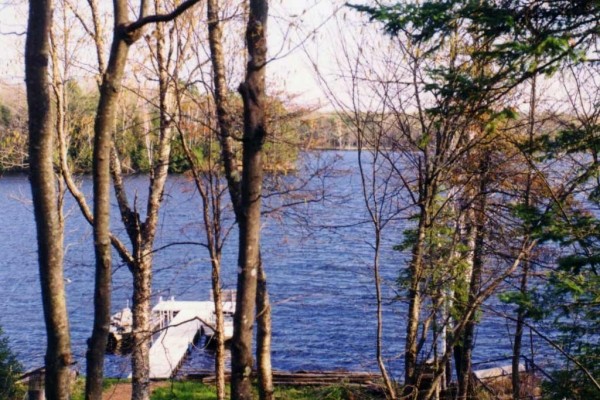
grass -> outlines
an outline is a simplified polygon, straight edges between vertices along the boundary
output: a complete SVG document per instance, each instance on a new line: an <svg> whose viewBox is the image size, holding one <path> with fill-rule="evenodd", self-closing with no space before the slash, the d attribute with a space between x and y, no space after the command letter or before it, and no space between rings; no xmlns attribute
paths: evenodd
<svg viewBox="0 0 600 400"><path fill-rule="evenodd" d="M277 387L275 391L275 398L281 400L313 400L317 399L326 400L363 400L378 399L382 398L369 393L365 389L361 389L340 385L320 387ZM215 388L198 382L187 381L185 382L173 382L173 385L158 388L152 393L151 400L212 400L216 399L216 393Z"/></svg>
<svg viewBox="0 0 600 400"><path fill-rule="evenodd" d="M173 381L171 385L155 389L151 396L151 400L169 400L173 399L184 400L211 400L216 398L216 392L214 387L209 386L194 382L188 381L177 382Z"/></svg>
<svg viewBox="0 0 600 400"><path fill-rule="evenodd" d="M275 387L275 399L280 400L362 400L381 399L385 398L372 393L365 389L364 389L341 384L323 387ZM151 396L151 400L216 400L216 390L214 386L192 381L172 381L171 384L154 389ZM81 377L74 383L71 400L84 400L85 379ZM107 390L117 384L130 384L128 380L118 379L106 379L104 383L104 389ZM229 393L229 386L227 390Z"/></svg>
<svg viewBox="0 0 600 400"><path fill-rule="evenodd" d="M85 377L79 377L75 382L72 387L71 400L85 400ZM126 380L109 378L105 378L103 382L103 390L105 391L119 383L129 382Z"/></svg>

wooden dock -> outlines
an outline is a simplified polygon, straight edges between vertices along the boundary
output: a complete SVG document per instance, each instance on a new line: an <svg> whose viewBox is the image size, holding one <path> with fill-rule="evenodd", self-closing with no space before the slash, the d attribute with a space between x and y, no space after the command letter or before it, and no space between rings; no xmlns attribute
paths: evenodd
<svg viewBox="0 0 600 400"><path fill-rule="evenodd" d="M160 330L159 336L154 340L150 350L150 379L168 379L174 376L188 353L191 345L201 332L212 332L214 327L214 303L210 301L176 301L172 299L166 301L161 299L153 309L153 318L157 319L156 323ZM235 302L224 302L224 311L232 313L235 307Z"/></svg>

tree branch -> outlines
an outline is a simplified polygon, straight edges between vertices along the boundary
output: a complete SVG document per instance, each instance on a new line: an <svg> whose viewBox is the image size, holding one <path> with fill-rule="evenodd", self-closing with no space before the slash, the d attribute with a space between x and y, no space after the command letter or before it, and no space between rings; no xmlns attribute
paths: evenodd
<svg viewBox="0 0 600 400"><path fill-rule="evenodd" d="M150 23L165 22L171 21L176 18L188 9L200 1L198 0L187 0L182 3L171 12L166 14L158 14L147 16L140 18L136 21L128 25L126 28L127 33L133 33L144 26Z"/></svg>

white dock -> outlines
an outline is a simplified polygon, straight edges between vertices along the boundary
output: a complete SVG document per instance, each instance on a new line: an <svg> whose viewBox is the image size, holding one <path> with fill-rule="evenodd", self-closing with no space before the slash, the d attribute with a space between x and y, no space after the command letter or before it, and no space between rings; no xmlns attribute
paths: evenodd
<svg viewBox="0 0 600 400"><path fill-rule="evenodd" d="M158 318L157 325L162 331L151 347L149 356L150 360L150 379L169 379L175 374L188 352L190 346L201 330L205 332L211 332L215 320L214 313L214 303L210 301L177 301L173 299L164 301L161 299L153 309L153 318ZM224 311L232 313L235 307L235 302L224 302Z"/></svg>
<svg viewBox="0 0 600 400"><path fill-rule="evenodd" d="M493 368L479 370L472 372L479 380L486 379L494 378L511 375L512 373L512 365L507 365ZM525 372L526 368L524 364L519 364L518 369L519 372Z"/></svg>

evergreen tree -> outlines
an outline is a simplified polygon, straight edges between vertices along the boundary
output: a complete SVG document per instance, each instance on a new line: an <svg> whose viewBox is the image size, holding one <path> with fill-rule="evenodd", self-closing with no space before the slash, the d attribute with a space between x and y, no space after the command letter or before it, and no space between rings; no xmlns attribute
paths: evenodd
<svg viewBox="0 0 600 400"><path fill-rule="evenodd" d="M22 372L22 366L18 361L16 356L12 351L9 345L8 340L5 336L1 328L0 329L0 398L5 399L11 399L17 394L17 381Z"/></svg>

